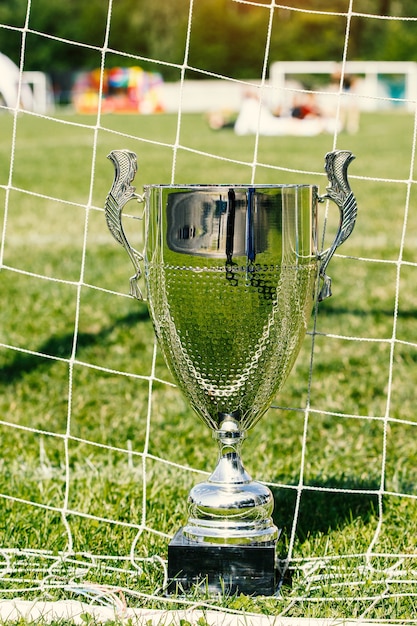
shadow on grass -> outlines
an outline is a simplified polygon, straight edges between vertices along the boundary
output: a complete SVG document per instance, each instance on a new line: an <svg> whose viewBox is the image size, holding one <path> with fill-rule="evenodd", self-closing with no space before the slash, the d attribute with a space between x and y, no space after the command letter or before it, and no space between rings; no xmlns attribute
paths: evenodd
<svg viewBox="0 0 417 626"><path fill-rule="evenodd" d="M17 381L27 374L38 369L52 366L55 362L55 358L62 359L69 359L73 349L74 333L69 333L59 336L52 336L37 348L36 352L42 354L49 355L51 358L37 354L31 354L24 352L16 352L12 361L0 367L0 384L9 384ZM106 343L109 336L117 327L131 327L141 321L145 321L149 320L149 316L146 306L138 311L132 312L96 333L86 333L80 332L77 336L77 354L79 354L85 349L92 346Z"/></svg>
<svg viewBox="0 0 417 626"><path fill-rule="evenodd" d="M373 517L378 506L378 496L368 491L378 489L379 485L374 481L369 481L365 484L354 480L332 478L327 481L314 480L314 489L304 488L301 497L296 534L299 541L304 542L308 536L319 534L325 534L332 530L340 529L349 524L355 519L360 518L365 524ZM295 490L283 489L273 489L275 505L274 514L274 523L288 534L291 529L295 512L297 494Z"/></svg>
<svg viewBox="0 0 417 626"><path fill-rule="evenodd" d="M318 316L323 317L326 315L344 315L344 314L353 316L374 315L381 317L393 318L394 314L394 307L385 309L381 308L373 308L369 309L346 306L346 307L333 304L330 302L326 302L325 305L321 305ZM407 319L415 319L417 315L417 309L413 308L413 309L400 308L397 314L398 318Z"/></svg>

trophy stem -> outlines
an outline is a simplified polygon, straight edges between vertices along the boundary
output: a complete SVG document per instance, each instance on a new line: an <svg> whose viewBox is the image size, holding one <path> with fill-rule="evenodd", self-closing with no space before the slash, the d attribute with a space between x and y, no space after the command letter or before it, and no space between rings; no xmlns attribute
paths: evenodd
<svg viewBox="0 0 417 626"><path fill-rule="evenodd" d="M216 467L208 480L193 487L189 495L189 519L183 531L186 538L194 542L227 545L268 545L275 544L278 534L278 530L273 523L271 515L273 510L273 495L267 486L253 480L243 466L240 455L240 450L245 433L239 430L236 422L230 420L223 422L220 430L213 433L219 444L219 457Z"/></svg>

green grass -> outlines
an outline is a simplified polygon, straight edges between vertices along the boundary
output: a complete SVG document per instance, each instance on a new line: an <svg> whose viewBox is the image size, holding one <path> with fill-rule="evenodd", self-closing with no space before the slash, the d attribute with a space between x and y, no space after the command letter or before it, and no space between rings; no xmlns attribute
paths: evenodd
<svg viewBox="0 0 417 626"><path fill-rule="evenodd" d="M147 526L135 544L136 557L167 556L168 537L185 521L187 493L200 476L180 466L208 472L215 466L216 447L207 428L201 426L177 389L158 382L154 383L151 429L146 441L148 377L152 368L153 333L146 306L124 296L133 270L123 249L116 245L107 230L102 209L114 172L106 156L112 148L127 147L138 153L139 169L135 185L172 182L172 148L178 128L175 115L103 117L101 129L95 129L95 118L68 116L55 121L22 115L17 120L16 145L1 277L0 342L8 347L0 348L0 548L45 550L54 555L67 549L68 534L60 511L67 505L74 553L127 557L118 568L92 567L87 579L154 595L162 583L161 567L145 562L143 576L132 572L127 558L142 520ZM359 135L341 135L337 147L351 149L357 158L350 168L351 183L359 202L358 227L328 268L333 280L333 298L320 304L314 340L314 367L310 387L311 408L304 462L304 484L295 539L293 585L284 587L280 598L224 598L216 601L226 607L276 615L287 608L286 616L355 617L363 613L375 595L382 596L365 618L406 619L416 615L417 602L413 593L413 557L417 552L417 461L415 404L416 372L416 190L413 184L402 260L407 262L398 270L408 179L417 177L410 169L413 118L405 113L363 114ZM308 334L294 370L270 411L250 434L242 452L249 473L272 484L276 502L275 521L283 530L278 550L284 559L289 543L301 462L304 413L284 407L304 407L307 399L312 336ZM183 117L174 182L251 182L255 146L254 137L236 137L231 130L211 131L201 115ZM322 171L325 153L332 149L332 136L260 138L255 183L313 182L325 189L326 176L286 170ZM5 115L0 116L0 191L3 207L9 174L13 119ZM385 466L383 522L372 560L374 572L360 568L378 525L382 462ZM404 554L404 576L387 589L383 569L394 564L398 553ZM2 578L0 596L9 597L10 588L26 588L29 573ZM388 378L393 334L396 280L399 271L400 284L392 381ZM315 583L305 575L296 563L325 557ZM147 448L150 455L146 464L146 516L143 520L143 468L140 454ZM141 235L136 219L127 224L134 244L140 247ZM155 376L163 380L172 380L158 353ZM167 600L134 599L131 603L165 608ZM329 231L337 221L337 208L330 206ZM36 565L29 562L31 581L42 576ZM74 578L75 564L70 563L61 580ZM91 179L95 134L97 138L93 185ZM238 160L239 164L206 156L211 154ZM21 592L21 598L39 594L38 590ZM83 243L87 227L87 253L83 259ZM73 345L75 322L79 331L77 345ZM51 597L59 597L59 588L50 591ZM175 464L161 464L153 455ZM352 342L339 336L359 338Z"/></svg>

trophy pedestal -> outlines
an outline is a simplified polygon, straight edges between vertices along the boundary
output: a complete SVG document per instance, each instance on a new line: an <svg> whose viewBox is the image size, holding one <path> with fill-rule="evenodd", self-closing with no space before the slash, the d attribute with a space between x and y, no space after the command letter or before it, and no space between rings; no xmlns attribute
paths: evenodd
<svg viewBox="0 0 417 626"><path fill-rule="evenodd" d="M168 593L180 594L189 590L196 585L201 585L201 592L234 594L241 593L248 595L273 595L276 591L278 583L275 555L275 541L269 544L229 545L222 545L196 542L188 540L180 529L168 545Z"/></svg>

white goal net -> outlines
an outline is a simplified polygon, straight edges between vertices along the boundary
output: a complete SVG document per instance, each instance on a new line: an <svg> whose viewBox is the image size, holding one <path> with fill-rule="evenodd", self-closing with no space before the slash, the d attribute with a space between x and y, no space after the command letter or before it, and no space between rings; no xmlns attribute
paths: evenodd
<svg viewBox="0 0 417 626"><path fill-rule="evenodd" d="M15 42L16 58L0 60L0 195L2 199L0 375L0 619L71 619L82 622L90 612L96 620L121 619L210 623L284 623L303 620L417 623L417 425L414 407L416 368L416 212L415 169L417 71L414 63L357 62L364 23L380 35L390 28L392 51L398 26L406 24L408 37L417 37L417 14L404 14L399 2L380 2L387 15L365 0L290 2L228 0L213 3L191 0L166 5L165 23L151 0L141 1L145 18L119 0L91 3L91 38L80 38L43 20L45 1L27 0L15 14L0 11L0 34ZM119 147L138 153L137 185L157 183L316 183L325 192L324 154L336 148L350 149L356 156L349 179L358 201L359 215L355 231L330 264L334 295L315 309L297 365L268 413L249 435L241 454L252 476L270 485L275 497L275 523L283 529L278 548L279 563L287 575L274 597L212 597L203 591L182 597L166 596L168 542L186 519L188 490L215 468L216 445L175 386L156 345L146 306L128 297L129 259L107 231L103 207L114 176L106 154ZM234 13L235 20L254 20L247 42L230 35L230 54L258 54L258 74L248 79L205 56L203 46L216 45L217 9ZM284 57L287 25L301 17L300 37L338 33L338 56L316 65ZM55 48L57 58L89 51L97 62L72 80L69 98L65 81L50 78L50 68L42 64L41 43ZM142 240L141 211L131 204L125 221L138 250ZM123 49L114 47L113 29L137 19L138 38L127 38ZM177 29L176 56L163 45L169 24ZM321 225L329 238L334 210L323 207ZM255 103L256 115L236 126L248 99ZM155 42L142 48L149 19L161 20L150 29ZM36 48L39 67L29 63Z"/></svg>

